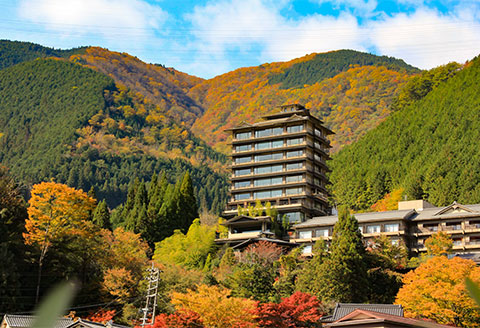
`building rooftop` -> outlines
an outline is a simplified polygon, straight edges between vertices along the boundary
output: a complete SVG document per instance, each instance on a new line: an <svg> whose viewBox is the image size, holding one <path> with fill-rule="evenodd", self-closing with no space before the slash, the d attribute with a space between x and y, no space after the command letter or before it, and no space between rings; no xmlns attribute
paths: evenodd
<svg viewBox="0 0 480 328"><path fill-rule="evenodd" d="M344 317L354 311L358 309L372 311L396 316L403 317L403 309L401 305L387 304L375 304L353 303L337 303L334 310L333 315L322 318L322 322L335 322L340 319Z"/></svg>
<svg viewBox="0 0 480 328"><path fill-rule="evenodd" d="M3 320L9 327L13 327L24 328L31 327L36 317L29 315L21 315L5 314ZM66 328L74 322L72 318L59 318L56 323L55 328Z"/></svg>

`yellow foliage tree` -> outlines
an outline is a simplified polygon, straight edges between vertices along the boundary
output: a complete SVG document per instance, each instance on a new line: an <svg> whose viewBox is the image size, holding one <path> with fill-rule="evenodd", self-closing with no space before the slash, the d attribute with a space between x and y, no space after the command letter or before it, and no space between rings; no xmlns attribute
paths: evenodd
<svg viewBox="0 0 480 328"><path fill-rule="evenodd" d="M230 296L231 292L227 289L222 289L216 286L199 285L197 291L188 290L186 293L181 293L173 292L171 301L176 307L178 312L187 311L191 311L197 313L206 327L213 328L220 328L241 327L245 328L256 327L255 317L256 302L252 300L234 297Z"/></svg>
<svg viewBox="0 0 480 328"><path fill-rule="evenodd" d="M400 189L395 189L390 193L386 194L383 199L380 200L371 206L371 209L376 212L395 210L398 209L398 202L402 200L402 196L404 193L404 188L398 188Z"/></svg>
<svg viewBox="0 0 480 328"><path fill-rule="evenodd" d="M44 259L50 246L64 236L68 234L82 229L84 225L84 220L88 218L95 207L96 201L81 190L76 190L65 185L53 182L44 182L33 186L29 202L28 215L29 217L25 225L26 233L23 234L26 244L35 246L40 250L38 280L37 283L37 294L36 299L38 300L42 267Z"/></svg>
<svg viewBox="0 0 480 328"><path fill-rule="evenodd" d="M451 252L453 245L453 240L444 232L441 231L435 234L434 234L425 241L425 246L427 250L428 255L438 256L441 255L445 255Z"/></svg>
<svg viewBox="0 0 480 328"><path fill-rule="evenodd" d="M444 256L437 256L420 265L417 269L406 274L403 280L404 286L399 290L395 303L403 306L405 312L405 316L415 318L423 318L430 319L442 324L451 324L464 327L480 327L480 311L477 305L468 294L465 284L465 278L470 277L477 285L480 281L480 268L476 266L475 262L457 257L450 259Z"/></svg>

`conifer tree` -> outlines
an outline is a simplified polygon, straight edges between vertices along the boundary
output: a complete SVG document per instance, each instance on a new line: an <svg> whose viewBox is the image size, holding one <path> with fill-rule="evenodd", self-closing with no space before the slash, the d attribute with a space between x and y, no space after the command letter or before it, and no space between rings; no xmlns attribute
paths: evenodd
<svg viewBox="0 0 480 328"><path fill-rule="evenodd" d="M198 212L198 207L196 199L194 194L193 183L189 172L187 171L184 175L182 179L179 191L179 204L178 209L179 213L180 224L179 228L183 231L187 231L190 226L195 219L199 217Z"/></svg>
<svg viewBox="0 0 480 328"><path fill-rule="evenodd" d="M352 217L346 208L342 208L339 212L338 220L334 227L329 257L323 263L321 267L320 278L320 290L323 298L329 300L333 300L337 302L360 303L365 301L368 289L367 270L365 262L365 249L362 241L362 237L358 227L358 222L353 215Z"/></svg>
<svg viewBox="0 0 480 328"><path fill-rule="evenodd" d="M112 226L110 220L110 212L109 212L107 204L105 200L102 200L96 207L93 213L93 223L105 229L111 230Z"/></svg>

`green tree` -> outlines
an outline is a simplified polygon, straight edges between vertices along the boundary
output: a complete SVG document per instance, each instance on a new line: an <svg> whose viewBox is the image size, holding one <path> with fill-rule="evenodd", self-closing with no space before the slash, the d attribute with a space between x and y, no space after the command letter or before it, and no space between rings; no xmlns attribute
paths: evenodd
<svg viewBox="0 0 480 328"><path fill-rule="evenodd" d="M105 200L102 200L96 207L93 213L93 221L96 225L105 229L107 229L111 230L112 226L110 220L110 213L107 205Z"/></svg>
<svg viewBox="0 0 480 328"><path fill-rule="evenodd" d="M311 294L316 296L321 299L322 297L323 282L320 274L323 269L322 265L328 255L326 244L324 240L321 239L316 241L312 249L313 253L313 257L310 261L305 261L302 267L299 271L296 281L295 285L297 290L302 292Z"/></svg>
<svg viewBox="0 0 480 328"><path fill-rule="evenodd" d="M362 237L358 226L358 222L355 217L349 214L347 208L342 208L339 212L338 220L334 227L329 257L321 264L321 288L322 298L338 302L359 303L366 301L366 297L368 290L368 280L367 267L365 261L365 249L362 241Z"/></svg>

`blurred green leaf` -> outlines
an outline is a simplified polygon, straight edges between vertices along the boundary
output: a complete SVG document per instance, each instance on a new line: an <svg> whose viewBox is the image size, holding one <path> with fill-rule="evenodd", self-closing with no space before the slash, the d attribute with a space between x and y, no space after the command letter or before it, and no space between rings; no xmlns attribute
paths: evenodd
<svg viewBox="0 0 480 328"><path fill-rule="evenodd" d="M69 307L72 301L76 291L76 284L73 282L66 282L54 288L41 302L35 313L35 319L32 325L32 328L54 328L57 320L60 318Z"/></svg>
<svg viewBox="0 0 480 328"><path fill-rule="evenodd" d="M475 301L480 307L480 289L477 284L474 283L470 278L466 278L466 285L468 292L469 290L470 295Z"/></svg>

